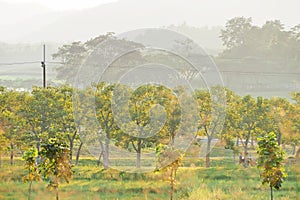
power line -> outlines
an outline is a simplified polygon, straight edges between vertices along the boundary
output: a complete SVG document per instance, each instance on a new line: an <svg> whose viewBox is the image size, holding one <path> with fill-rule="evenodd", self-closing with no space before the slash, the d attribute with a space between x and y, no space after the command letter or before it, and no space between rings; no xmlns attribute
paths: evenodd
<svg viewBox="0 0 300 200"><path fill-rule="evenodd" d="M42 62L40 61L32 61L28 62L19 62L5 63L0 63L0 66L17 65L30 64L34 64Z"/></svg>
<svg viewBox="0 0 300 200"><path fill-rule="evenodd" d="M282 75L300 75L300 73L294 72L296 73L288 72L261 72L245 71L229 71L223 70L225 71L220 70L221 73L232 73L247 74L254 74L269 75L275 75L273 76Z"/></svg>
<svg viewBox="0 0 300 200"><path fill-rule="evenodd" d="M247 74L251 74L266 75L270 75L277 76L284 75L299 76L300 74L300 72L294 72L296 73L288 72L258 72L250 71L232 70L219 70L220 73L232 73ZM24 62L18 62L4 63L0 63L0 66L8 66L19 65L30 64L34 64L41 63L41 61L26 61ZM63 65L68 63L60 62L50 61L45 63L49 64L58 65ZM80 66L79 64L78 66ZM97 66L96 64L95 66ZM205 73L204 71L203 73Z"/></svg>

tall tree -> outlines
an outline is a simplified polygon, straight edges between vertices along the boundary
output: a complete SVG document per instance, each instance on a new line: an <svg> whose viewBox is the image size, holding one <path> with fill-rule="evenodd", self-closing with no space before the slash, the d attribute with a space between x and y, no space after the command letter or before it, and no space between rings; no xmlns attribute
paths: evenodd
<svg viewBox="0 0 300 200"><path fill-rule="evenodd" d="M3 90L0 94L1 107L0 120L0 125L2 132L3 130L3 135L9 143L7 147L9 148L10 152L10 164L13 165L13 162L15 150L16 147L21 148L22 145L26 145L26 143L23 143L21 139L25 130L25 124L23 119L19 114L20 111L22 107L22 103L24 102L27 93L23 92L18 92L14 90Z"/></svg>
<svg viewBox="0 0 300 200"><path fill-rule="evenodd" d="M285 172L283 165L284 154L283 150L279 147L276 140L276 136L275 134L271 132L263 137L258 139L258 150L257 152L259 156L258 161L258 167L263 170L261 177L263 179L262 184L268 184L270 188L270 194L271 200L273 200L273 188L277 189L278 190L280 189L284 180L287 175Z"/></svg>
<svg viewBox="0 0 300 200"><path fill-rule="evenodd" d="M226 26L225 24L225 29L221 30L221 36L220 36L223 42L223 45L228 49L230 49L242 46L246 41L249 33L252 27L252 19L250 18L240 17L236 17L227 21Z"/></svg>
<svg viewBox="0 0 300 200"><path fill-rule="evenodd" d="M226 111L225 106L223 103L226 97L223 93L223 89L219 86L216 86L210 89L215 94L214 99L210 92L206 90L197 90L194 95L198 102L199 112L200 119L197 124L198 128L197 133L199 135L205 135L207 139L206 154L206 167L210 167L211 163L210 162L210 155L212 140L218 135L216 134L221 134L221 128L224 124L223 116L226 116Z"/></svg>

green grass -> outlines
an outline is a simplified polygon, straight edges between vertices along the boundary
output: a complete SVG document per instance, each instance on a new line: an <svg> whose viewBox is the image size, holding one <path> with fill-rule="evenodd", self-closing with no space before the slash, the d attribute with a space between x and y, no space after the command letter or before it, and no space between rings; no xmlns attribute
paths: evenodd
<svg viewBox="0 0 300 200"><path fill-rule="evenodd" d="M254 167L245 168L232 163L232 158L212 157L212 167L208 169L204 167L204 160L190 157L184 160L184 166L180 168L177 175L178 179L176 187L175 199L206 200L213 199L244 200L253 199L262 200L269 199L269 192L268 187L261 185L261 181L259 177L259 170ZM87 157L80 160L80 165L74 167L75 175L69 184L65 183L61 184L60 189L60 198L74 200L80 199L89 200L99 199L104 200L124 200L156 199L158 200L169 199L169 184L167 181L168 175L161 173L129 173L118 171L113 169L105 170L96 166L96 160L92 158ZM5 158L0 173L0 199L27 199L27 192L28 184L22 182L22 177L27 173L23 168L23 163L18 157L15 162L15 166L9 166L8 158ZM299 165L286 166L288 177L281 190L274 192L275 200L300 199L300 170ZM47 189L47 181L41 181L33 183L33 190L32 199L43 200L54 199L55 194Z"/></svg>

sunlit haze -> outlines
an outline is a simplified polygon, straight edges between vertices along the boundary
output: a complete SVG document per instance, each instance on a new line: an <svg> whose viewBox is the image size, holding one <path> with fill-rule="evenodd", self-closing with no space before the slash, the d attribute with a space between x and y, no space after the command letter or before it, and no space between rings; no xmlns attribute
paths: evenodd
<svg viewBox="0 0 300 200"><path fill-rule="evenodd" d="M117 1L115 0L1 0L7 2L19 4L22 3L36 3L44 6L53 10L59 11L66 10L72 10L76 9L76 10L88 8L96 6L102 4Z"/></svg>

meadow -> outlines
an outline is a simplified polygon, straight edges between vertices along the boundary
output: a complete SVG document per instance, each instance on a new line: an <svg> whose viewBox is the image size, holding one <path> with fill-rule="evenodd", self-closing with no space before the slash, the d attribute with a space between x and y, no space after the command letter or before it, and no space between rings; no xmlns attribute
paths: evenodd
<svg viewBox="0 0 300 200"><path fill-rule="evenodd" d="M188 155L183 159L183 166L178 169L177 180L175 188L175 199L202 200L214 200L218 199L239 200L262 200L269 199L269 187L261 185L260 174L259 170L255 167L244 168L242 165L238 165L229 155L230 151L224 150L224 148L218 147L212 151L212 167L206 169L204 158L199 158ZM74 175L70 183L62 183L60 186L60 199L73 200L81 199L90 200L139 200L143 199L148 200L158 200L169 199L169 194L170 188L168 180L168 174L163 172L137 173L129 173L111 169L105 170L101 167L96 166L96 159L85 155L80 161L78 166L74 166ZM26 173L21 158L17 157L13 166L9 165L8 157L4 157L2 166L0 169L0 199L27 199L27 195L28 183L23 183L22 178ZM299 162L292 164L287 162L285 166L288 176L282 187L279 191L275 191L275 200L296 200L300 199L300 167ZM33 182L33 188L32 199L42 200L55 199L54 191L49 190L47 187L48 181Z"/></svg>

